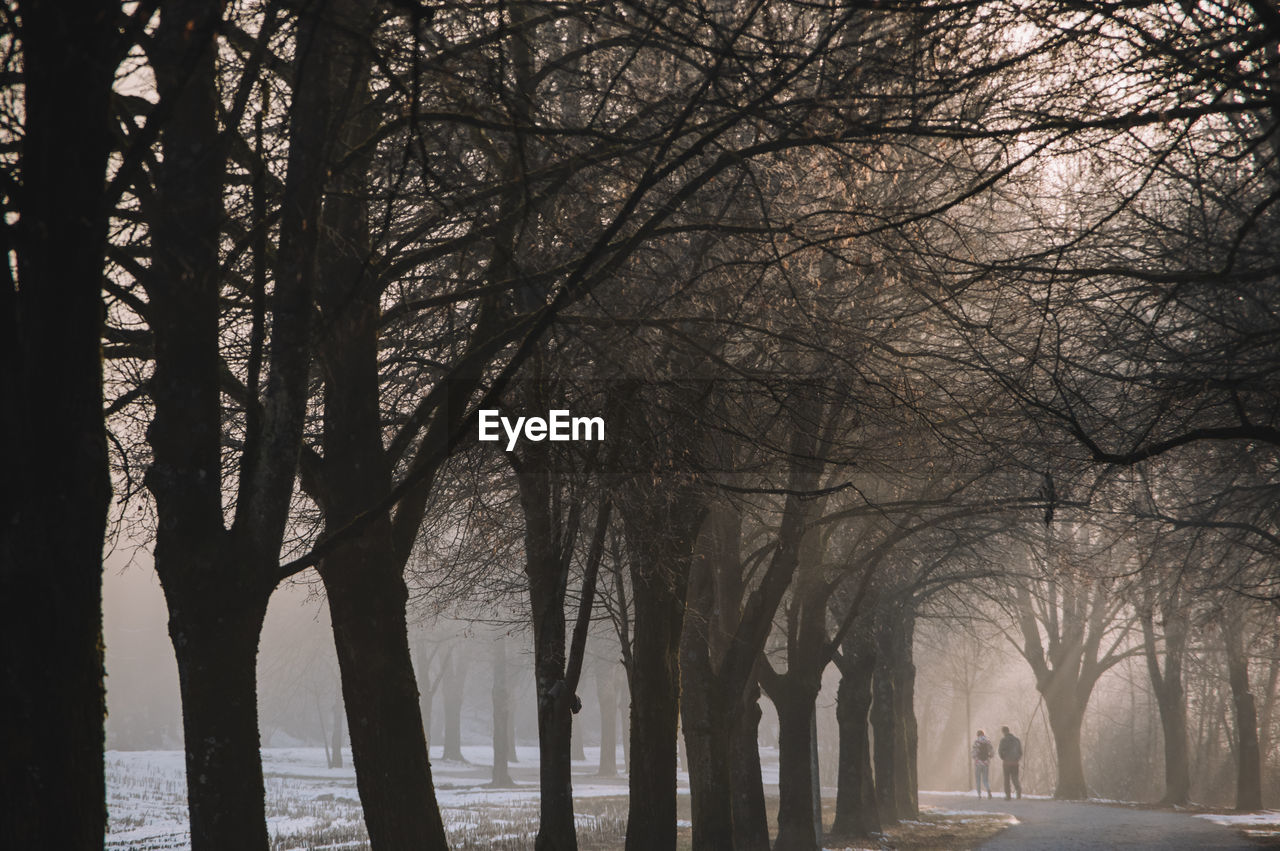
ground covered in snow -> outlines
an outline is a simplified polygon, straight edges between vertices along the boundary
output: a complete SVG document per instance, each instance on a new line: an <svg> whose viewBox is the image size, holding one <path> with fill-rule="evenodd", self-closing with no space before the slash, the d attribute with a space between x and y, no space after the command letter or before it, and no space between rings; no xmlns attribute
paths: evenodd
<svg viewBox="0 0 1280 851"><path fill-rule="evenodd" d="M272 748L263 750L267 813L273 851L367 848L367 839L349 755L344 768L328 769L323 748ZM529 849L533 844L538 822L537 748L521 747L511 769L516 788L491 788L491 753L488 747L463 748L466 763L433 760L433 776L452 847L460 849ZM110 752L106 755L109 818L105 848L152 851L189 848L184 759L181 751ZM832 850L893 847L905 851L970 848L1016 821L1010 816L952 803L924 808L920 818L889 829L879 842L845 844L829 840ZM574 763L575 808L581 848L605 851L622 848L627 818L626 777L597 777L598 752L587 747L587 760ZM761 756L771 821L776 818L777 753L765 748ZM687 775L679 775L681 819L678 824L682 848L690 847ZM827 818L831 816L835 789L824 789Z"/></svg>
<svg viewBox="0 0 1280 851"><path fill-rule="evenodd" d="M328 769L323 748L272 748L263 750L267 816L274 851L320 848L333 849L367 847L367 838L348 752L344 768ZM520 747L511 771L517 787L497 789L489 786L492 762L488 747L463 748L467 763L433 760L433 773L442 814L454 848L529 848L537 828L537 748ZM189 848L184 759L182 751L110 751L106 756L109 820L106 848L146 851ZM626 777L607 778L594 776L599 754L588 748L589 761L575 763L574 789L579 835L585 848L605 847L626 830Z"/></svg>

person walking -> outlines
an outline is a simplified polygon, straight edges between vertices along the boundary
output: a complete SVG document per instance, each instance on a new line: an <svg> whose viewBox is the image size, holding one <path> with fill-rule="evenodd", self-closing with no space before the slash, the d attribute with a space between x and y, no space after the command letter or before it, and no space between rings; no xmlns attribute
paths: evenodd
<svg viewBox="0 0 1280 851"><path fill-rule="evenodd" d="M981 798L983 786L985 786L988 798L993 798L989 781L989 763L995 752L991 741L985 736L985 732L979 729L975 740L971 748L971 754L974 764L978 797Z"/></svg>
<svg viewBox="0 0 1280 851"><path fill-rule="evenodd" d="M1005 799L1011 799L1011 783L1016 792L1019 801L1022 796L1019 774L1019 767L1022 756L1022 743L1016 736L1011 733L1010 728L1005 725L1002 729L1002 738L999 743L998 754L1002 762Z"/></svg>

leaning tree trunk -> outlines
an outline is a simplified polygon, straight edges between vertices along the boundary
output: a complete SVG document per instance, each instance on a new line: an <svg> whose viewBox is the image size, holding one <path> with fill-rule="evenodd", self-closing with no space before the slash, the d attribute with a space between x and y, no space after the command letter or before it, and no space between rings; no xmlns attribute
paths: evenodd
<svg viewBox="0 0 1280 851"><path fill-rule="evenodd" d="M841 667L841 678L837 694L837 720L839 728L839 754L836 809L833 833L839 836L864 837L881 830L872 768L870 744L868 733L868 717L872 699L871 686L875 668L875 645L851 632L846 639Z"/></svg>
<svg viewBox="0 0 1280 851"><path fill-rule="evenodd" d="M447 848L429 765L405 617L407 591L395 559L365 539L338 549L320 569L327 588L347 716L353 763L371 845L375 848ZM336 569L334 562L342 563L343 570Z"/></svg>
<svg viewBox="0 0 1280 851"><path fill-rule="evenodd" d="M103 741L105 709L101 607L102 551L111 492L104 421L101 359L103 255L106 242L105 175L112 123L110 111L119 3L58 4L38 1L17 3L22 25L22 116L21 185L16 188L18 222L6 221L0 241L5 258L0 277L0 444L5 481L0 498L0 762L0 790L6 814L0 821L0 846L10 848L101 849L106 823ZM12 277L10 251L17 251L18 287ZM11 127L5 144L15 144Z"/></svg>

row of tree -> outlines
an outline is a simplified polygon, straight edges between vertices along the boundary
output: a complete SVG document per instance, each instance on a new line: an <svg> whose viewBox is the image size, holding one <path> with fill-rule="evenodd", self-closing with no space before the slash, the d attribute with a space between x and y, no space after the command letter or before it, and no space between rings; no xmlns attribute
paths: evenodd
<svg viewBox="0 0 1280 851"><path fill-rule="evenodd" d="M1273 598L1276 470L1275 61L1278 15L1261 2L1172 8L1103 4L562 3L427 4L342 0L101 4L92 15L33 2L5 6L5 364L4 450L15 473L0 526L5 702L4 829L19 844L98 845L103 832L101 554L112 481L124 505L146 504L180 678L193 848L267 848L254 667L268 599L281 582L315 568L329 606L359 793L374 848L446 847L433 787L407 625L410 590L430 595L449 559L472 575L519 565L534 656L542 784L539 848L576 848L569 771L572 722L592 619L603 610L615 621L630 687L631 819L628 848L675 847L677 725L686 731L697 847L765 847L769 842L755 740L760 687L778 709L782 783L777 848L815 848L811 718L823 671L834 662L843 674L840 831L859 832L916 810L913 630L919 603L954 585L1029 574L1011 539L1032 547L1059 512L1129 511L1162 528L1193 529L1227 555L1213 587ZM1089 690L1111 658L1096 625L1118 605L1102 582L1047 595L1044 646L1029 591L1015 595L1024 648L1051 709L1064 796L1085 792L1069 756ZM565 408L606 418L604 443L525 442L509 453L474 444L478 409L526 413ZM1163 616L1147 643L1169 672L1179 641ZM1073 574L1054 545L1041 547L1053 579ZM1122 480L1136 496L1103 500Z"/></svg>

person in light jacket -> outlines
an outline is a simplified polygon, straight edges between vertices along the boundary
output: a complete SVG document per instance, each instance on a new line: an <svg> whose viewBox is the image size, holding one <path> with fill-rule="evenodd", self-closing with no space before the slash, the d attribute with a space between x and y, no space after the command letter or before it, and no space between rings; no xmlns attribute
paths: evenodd
<svg viewBox="0 0 1280 851"><path fill-rule="evenodd" d="M985 736L985 732L979 728L976 738L971 747L971 754L975 769L975 778L977 787L978 797L982 797L982 791L985 785L988 798L992 797L989 779L989 765L994 753L994 748L990 740Z"/></svg>

